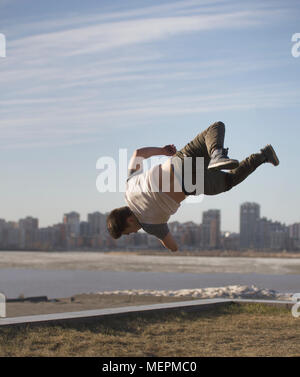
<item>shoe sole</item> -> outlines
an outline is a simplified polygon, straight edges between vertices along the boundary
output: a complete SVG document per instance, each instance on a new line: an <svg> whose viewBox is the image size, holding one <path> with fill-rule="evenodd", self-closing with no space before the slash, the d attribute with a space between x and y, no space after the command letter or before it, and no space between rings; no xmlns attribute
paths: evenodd
<svg viewBox="0 0 300 377"><path fill-rule="evenodd" d="M280 162L276 153L272 146L272 145L269 144L268 147L271 153L271 155L273 159L274 160L270 162L273 163L274 166L278 166Z"/></svg>
<svg viewBox="0 0 300 377"><path fill-rule="evenodd" d="M230 170L235 168L239 166L239 162L237 161L230 161L226 162L222 162L216 163L208 167L209 170L217 170L226 169Z"/></svg>

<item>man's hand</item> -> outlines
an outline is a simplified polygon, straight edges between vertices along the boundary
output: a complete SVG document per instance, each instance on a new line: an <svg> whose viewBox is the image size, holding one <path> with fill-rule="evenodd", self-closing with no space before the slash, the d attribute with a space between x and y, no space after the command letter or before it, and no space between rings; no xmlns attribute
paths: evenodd
<svg viewBox="0 0 300 377"><path fill-rule="evenodd" d="M162 148L162 154L166 155L167 156L171 156L175 154L177 150L176 149L175 145L173 144L169 144L171 145L167 145L163 147Z"/></svg>

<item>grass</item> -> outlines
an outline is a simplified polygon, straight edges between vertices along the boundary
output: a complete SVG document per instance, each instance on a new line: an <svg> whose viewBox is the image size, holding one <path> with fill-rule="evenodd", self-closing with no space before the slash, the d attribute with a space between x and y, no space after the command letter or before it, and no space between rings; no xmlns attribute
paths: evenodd
<svg viewBox="0 0 300 377"><path fill-rule="evenodd" d="M106 356L110 357L121 356L176 356L180 357L189 356L300 356L299 344L300 334L300 318L294 318L289 308L256 304L241 304L233 303L227 306L222 306L199 312L186 312L182 311L159 313L130 314L120 317L104 318L96 322L82 324L40 325L21 327L10 327L0 329L0 356Z"/></svg>

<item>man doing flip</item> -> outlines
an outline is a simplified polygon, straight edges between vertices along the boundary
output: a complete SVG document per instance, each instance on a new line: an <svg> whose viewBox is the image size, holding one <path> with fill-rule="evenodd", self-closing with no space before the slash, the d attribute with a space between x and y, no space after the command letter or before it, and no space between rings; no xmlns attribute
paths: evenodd
<svg viewBox="0 0 300 377"><path fill-rule="evenodd" d="M179 208L183 200L189 195L198 195L196 190L190 192L186 190L184 179L180 183L180 189L175 189L177 176L184 177L184 163L185 157L192 157L192 163L191 178L194 183L197 177L196 161L197 157L202 157L204 164L202 188L204 195L216 195L230 190L243 181L262 164L270 163L275 166L279 165L279 160L272 146L268 144L257 153L252 154L239 163L239 161L228 157L228 148L224 148L225 127L224 123L219 121L211 125L178 151L173 144L162 147L146 147L135 150L129 163L128 176L126 181L125 206L112 210L107 217L107 228L111 236L115 239L119 238L123 235L137 232L141 228L148 233L156 236L165 247L172 251L177 251L178 247L168 228L168 220ZM171 156L166 162L155 166L143 173L142 160L155 155L164 155ZM169 172L170 182L170 190L161 190L162 177L165 172ZM153 190L154 186L159 186L159 190ZM159 176L159 182L154 181Z"/></svg>

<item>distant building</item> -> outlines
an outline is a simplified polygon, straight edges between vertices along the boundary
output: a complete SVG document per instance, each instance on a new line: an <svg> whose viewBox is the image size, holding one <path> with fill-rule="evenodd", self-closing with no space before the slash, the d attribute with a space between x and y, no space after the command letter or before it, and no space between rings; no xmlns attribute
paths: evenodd
<svg viewBox="0 0 300 377"><path fill-rule="evenodd" d="M240 248L243 249L249 249L247 248L253 249L257 247L257 233L258 221L260 218L260 208L259 204L255 203L245 202L240 207Z"/></svg>
<svg viewBox="0 0 300 377"><path fill-rule="evenodd" d="M80 221L80 214L74 211L63 215L63 222L39 229L38 219L29 216L16 222L12 221L7 222L0 218L0 249L51 250L104 250L119 249L123 250L150 249L165 249L158 238L145 232L141 229L139 233L132 233L114 240L109 234L106 227L107 213L96 212L88 214L86 221ZM168 226L175 241L181 250L215 249L232 250L247 249L268 250L275 250L300 251L300 222L287 226L277 221L270 220L265 217L260 218L260 206L256 203L245 202L240 206L240 234L229 232L221 232L221 211L214 209L203 212L202 224L197 224L192 221L187 221L183 223L176 221L169 222Z"/></svg>
<svg viewBox="0 0 300 377"><path fill-rule="evenodd" d="M300 223L297 223L293 224L288 227L289 231L290 249L295 250L300 250Z"/></svg>
<svg viewBox="0 0 300 377"><path fill-rule="evenodd" d="M6 221L4 219L0 219L0 247L3 247L5 239L5 233L6 225Z"/></svg>
<svg viewBox="0 0 300 377"><path fill-rule="evenodd" d="M78 237L80 233L80 214L74 211L63 215L63 222L66 226L67 236L72 237Z"/></svg>
<svg viewBox="0 0 300 377"><path fill-rule="evenodd" d="M47 227L39 228L37 231L35 241L33 248L35 249L46 250L51 250L55 248L58 249L59 247L57 240L58 238L57 229L53 226L49 226Z"/></svg>
<svg viewBox="0 0 300 377"><path fill-rule="evenodd" d="M22 229L30 230L37 229L38 227L38 220L39 219L28 216L26 218L22 219L19 220L19 228Z"/></svg>
<svg viewBox="0 0 300 377"><path fill-rule="evenodd" d="M106 216L103 214L99 212L96 212L88 214L88 218L87 220L89 224L90 234L91 235L100 235L100 234L105 232L106 228Z"/></svg>
<svg viewBox="0 0 300 377"><path fill-rule="evenodd" d="M270 249L273 250L287 250L289 247L289 232L288 227L287 227L283 224L279 222L272 222L271 224L270 239Z"/></svg>
<svg viewBox="0 0 300 377"><path fill-rule="evenodd" d="M79 231L80 237L89 237L91 235L90 224L89 222L85 221L81 221L80 224L80 233Z"/></svg>
<svg viewBox="0 0 300 377"><path fill-rule="evenodd" d="M263 217L257 220L256 239L256 248L262 250L270 248L271 242L271 227L272 221L267 219L266 217Z"/></svg>
<svg viewBox="0 0 300 377"><path fill-rule="evenodd" d="M221 242L221 214L220 210L215 210L214 209L203 212L202 225L202 233L201 242L202 248L207 249L205 248L212 249L216 249L220 248Z"/></svg>
<svg viewBox="0 0 300 377"><path fill-rule="evenodd" d="M295 223L289 226L289 236L293 239L295 239L300 240L300 223Z"/></svg>
<svg viewBox="0 0 300 377"><path fill-rule="evenodd" d="M19 230L19 248L22 249L29 249L34 248L34 244L36 240L36 231L38 228L38 220L39 219L28 216L24 219L20 219L19 222L18 226Z"/></svg>
<svg viewBox="0 0 300 377"><path fill-rule="evenodd" d="M222 246L223 250L229 250L227 251L234 250L238 250L240 245L240 236L238 233L226 231L227 232L223 232L222 237Z"/></svg>
<svg viewBox="0 0 300 377"><path fill-rule="evenodd" d="M18 223L13 221L10 221L5 224L4 237L4 247L8 248L9 249L19 249L19 230Z"/></svg>
<svg viewBox="0 0 300 377"><path fill-rule="evenodd" d="M63 215L63 223L65 224L66 230L66 245L67 249L74 249L78 248L80 241L79 243L80 231L80 214L74 211L71 212Z"/></svg>
<svg viewBox="0 0 300 377"><path fill-rule="evenodd" d="M197 224L192 221L191 221L186 222L181 224L180 235L180 245L183 246L195 248L201 248L201 225Z"/></svg>

